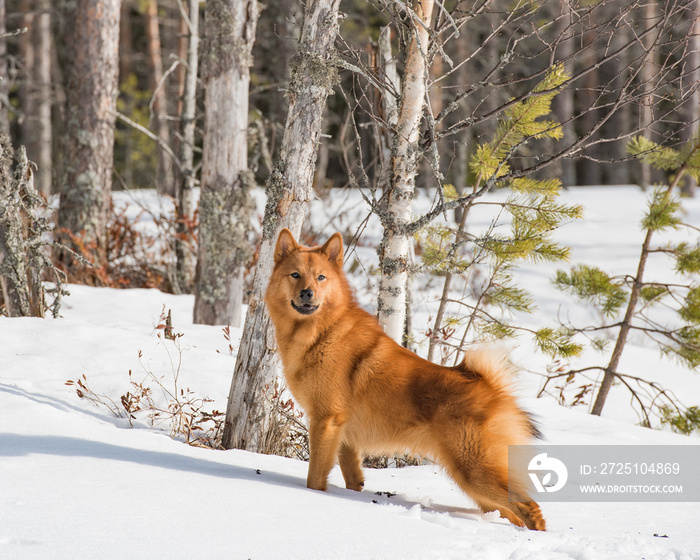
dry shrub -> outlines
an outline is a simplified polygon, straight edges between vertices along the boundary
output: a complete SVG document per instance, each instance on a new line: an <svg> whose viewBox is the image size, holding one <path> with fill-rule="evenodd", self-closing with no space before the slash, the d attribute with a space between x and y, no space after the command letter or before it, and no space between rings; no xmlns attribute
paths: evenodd
<svg viewBox="0 0 700 560"><path fill-rule="evenodd" d="M221 443L225 414L215 409L210 410L210 404L213 400L198 396L191 388L180 387L179 378L182 364L183 350L181 343L182 333L174 333L169 319L170 315L163 310L156 328L158 338L168 354L172 368L172 375L166 381L165 376L159 376L145 366L142 360L143 355L140 349L138 355L143 374L139 380L129 369L129 389L117 399L95 391L88 384L85 374L75 380L66 380L66 385L75 387L77 396L90 401L100 407L105 408L115 416L121 418L126 418L131 426L137 421L145 420L154 428L166 429L172 438L181 438L188 444L193 446L222 449Z"/></svg>
<svg viewBox="0 0 700 560"><path fill-rule="evenodd" d="M264 437L258 450L262 453L277 455L309 461L309 448L308 429L303 419L304 415L303 411L297 407L284 386L276 381L273 387L266 385L264 392L264 397L270 412L267 416L269 424L264 431Z"/></svg>
<svg viewBox="0 0 700 560"><path fill-rule="evenodd" d="M186 249L196 254L196 216L178 231L175 216L163 214L157 215L142 206L136 217L129 217L131 206L128 202L118 206L111 203L105 248L102 252L95 241L86 241L81 233L70 232L64 228L56 229L56 235L68 243L74 253L68 264L61 262L61 254L57 258L57 265L65 271L70 282L94 286L117 288L156 288L168 293L173 293L176 260L174 247L176 239L184 240ZM145 216L150 216L155 227L154 231L138 226Z"/></svg>

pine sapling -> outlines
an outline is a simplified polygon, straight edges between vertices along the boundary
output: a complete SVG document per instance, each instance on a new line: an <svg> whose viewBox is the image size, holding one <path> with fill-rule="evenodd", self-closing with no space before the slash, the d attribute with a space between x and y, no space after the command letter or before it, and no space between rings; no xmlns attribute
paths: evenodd
<svg viewBox="0 0 700 560"><path fill-rule="evenodd" d="M513 283L512 273L521 261L554 262L568 259L569 250L552 241L551 233L564 222L581 217L581 207L557 203L561 185L557 179L541 180L530 177L518 177L508 162L524 144L539 139L561 139L562 125L546 118L550 114L552 99L570 78L561 65L552 68L541 82L534 88L530 97L509 107L497 127L492 141L479 145L470 160L470 170L475 179L469 196L458 197L451 187L445 187L444 196L448 201L463 201L460 223L455 230L435 226L427 232L429 238L441 240L441 250L424 253L424 263L430 268L444 272L445 281L438 311L429 336L428 359L433 359L446 319L445 314L454 275L468 274L474 265L487 263L490 270L488 277L474 297L475 303L458 302L468 310L468 318L455 358L456 363L468 338L476 336L495 338L509 337L526 329L512 325L487 311L487 307L497 308L504 312L532 313L535 309L533 296ZM555 355L574 355L581 349L560 333L549 328L530 332L540 350ZM479 237L466 233L469 212L475 205L493 205L496 211L493 223L487 232ZM478 199L496 185L509 187L511 194L504 202L485 202ZM509 235L495 234L495 226L505 213L511 218L511 229ZM464 245L470 247L471 261L462 257ZM451 237L451 243L444 242Z"/></svg>
<svg viewBox="0 0 700 560"><path fill-rule="evenodd" d="M602 324L588 327L567 327L571 334L582 334L588 337L594 347L602 351L607 349L607 341L604 335L617 329L614 346L606 366L567 371L549 377L545 385L552 379L595 370L603 371L603 377L591 410L591 414L601 414L613 383L618 380L630 390L634 402L639 408L643 425L650 425L652 411L660 416L664 423L672 407L682 416L683 411L676 402L675 396L658 384L619 371L620 361L631 332L638 332L652 339L658 346L664 355L673 356L692 370L700 366L700 287L691 276L700 271L700 244L691 245L687 242L660 247L653 246L652 241L656 233L686 227L681 218L681 203L675 192L684 176L700 177L700 138L696 138L679 150L661 146L643 137L638 137L629 142L628 151L649 165L671 173L669 185L657 187L652 194L641 227L645 233L635 274L614 277L594 266L578 264L568 272L558 271L554 281L556 286L582 302L596 307L600 312ZM654 253L665 254L674 261L676 274L685 283L671 283L647 280L645 276L649 257ZM653 309L661 305L675 309L680 325L675 327L662 324L653 317ZM625 310L620 321L614 321Z"/></svg>

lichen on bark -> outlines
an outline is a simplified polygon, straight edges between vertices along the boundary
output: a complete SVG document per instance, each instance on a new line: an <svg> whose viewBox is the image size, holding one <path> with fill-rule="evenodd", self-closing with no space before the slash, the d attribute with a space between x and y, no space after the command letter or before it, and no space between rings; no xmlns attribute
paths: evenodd
<svg viewBox="0 0 700 560"><path fill-rule="evenodd" d="M258 14L257 2L246 1L241 6L241 1L234 2L230 0L207 0L206 16L209 20L206 25L206 32L202 42L201 65L201 75L204 80L215 77L232 68L236 68L239 73L247 72L253 64L252 49Z"/></svg>
<svg viewBox="0 0 700 560"><path fill-rule="evenodd" d="M290 80L288 90L290 95L297 95L303 90L311 86L324 89L328 92L332 91L333 87L340 83L340 78L335 61L334 57L325 57L317 53L309 52L299 52L292 59L290 63Z"/></svg>
<svg viewBox="0 0 700 560"><path fill-rule="evenodd" d="M287 181L284 167L280 159L273 170L266 184L266 191L267 199L263 225L263 239L270 239L274 236L280 216L280 204L285 196L289 196L290 189Z"/></svg>
<svg viewBox="0 0 700 560"><path fill-rule="evenodd" d="M238 176L232 185L226 185L223 177L217 176L214 183L218 188L203 188L200 199L200 238L206 249L206 253L203 257L207 264L205 274L200 267L198 279L198 296L209 305L230 298L228 277L237 268L244 267L253 253L249 237L250 227L247 218L254 209L254 204L250 191L251 178L248 171Z"/></svg>

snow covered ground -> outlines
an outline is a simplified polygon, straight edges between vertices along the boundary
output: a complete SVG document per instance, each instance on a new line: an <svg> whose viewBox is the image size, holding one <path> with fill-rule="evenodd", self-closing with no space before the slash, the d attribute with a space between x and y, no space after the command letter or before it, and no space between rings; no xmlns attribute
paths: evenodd
<svg viewBox="0 0 700 560"><path fill-rule="evenodd" d="M158 338L154 329L163 308L171 309L175 331L183 333L179 384L215 401L212 406L224 409L241 330L231 329L234 349L232 354L220 327L192 325L192 296L173 296L153 290L116 290L71 286L59 319L0 319L0 559L121 559L125 558L338 559L372 558L524 560L597 559L700 559L700 503L542 503L549 529L545 534L521 530L491 514L482 514L434 465L368 471L365 492L345 491L339 469L333 470L327 494L305 489L306 462L238 451L217 451L190 447L139 421L135 427L79 397L65 382L85 375L90 388L116 400L130 388L128 371L143 379L143 366L169 382L180 358L172 343ZM573 260L596 264L613 272L631 269L642 239L638 225L646 196L634 188L575 189L564 194L565 200L586 204L587 221L563 227L558 235L574 248ZM636 417L622 388L614 388L602 419L586 414L586 408L562 409L550 399L534 399L540 378L524 372L517 381L524 406L538 415L548 444L699 444L700 440L635 426ZM627 371L665 381L688 405L700 404L700 377L660 358L656 349L630 345L622 362ZM549 284L554 267L527 266L517 278L537 296L540 312L527 319L532 327L551 325L559 312L581 313ZM327 217L336 203L349 211L344 216L313 221L323 236L352 226L364 210L353 202L339 200L324 210ZM417 321L426 322L439 291L422 285L416 289ZM547 364L524 339L513 347L514 356L529 371ZM358 254L367 270L375 256L376 227L370 225ZM371 292L374 279L360 268L355 280L361 299ZM689 222L700 224L700 201L689 201ZM660 260L654 272L666 273Z"/></svg>

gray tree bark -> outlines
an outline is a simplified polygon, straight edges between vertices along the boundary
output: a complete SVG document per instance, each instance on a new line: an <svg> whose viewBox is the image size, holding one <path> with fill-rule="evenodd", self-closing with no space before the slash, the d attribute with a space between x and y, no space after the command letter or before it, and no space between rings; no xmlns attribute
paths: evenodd
<svg viewBox="0 0 700 560"><path fill-rule="evenodd" d="M0 301L4 302L6 313L9 317L24 316L29 316L29 296L26 284L27 264L23 246L22 223L20 208L19 192L14 187L11 175L13 152L9 138L6 134L0 132Z"/></svg>
<svg viewBox="0 0 700 560"><path fill-rule="evenodd" d="M0 0L0 133L9 134L9 80L7 58L7 40L4 36L7 30L6 23L6 4L5 0Z"/></svg>
<svg viewBox="0 0 700 560"><path fill-rule="evenodd" d="M639 126L641 134L647 138L652 139L653 133L651 128L654 118L654 101L652 97L655 87L654 82L658 71L656 59L656 43L659 32L647 34L641 42L646 54L646 59L640 70L640 81L645 92L645 97L640 108L640 121ZM650 2L640 7L643 29L649 29L656 23L659 15L659 7L656 2ZM652 184L652 169L647 163L639 162L640 170L639 183L642 188L646 188Z"/></svg>
<svg viewBox="0 0 700 560"><path fill-rule="evenodd" d="M552 103L553 111L559 122L566 123L563 128L563 139L555 146L570 146L574 144L577 138L574 128L574 123L573 119L575 110L574 101L574 91L572 87L566 87L554 99ZM562 35L562 41L558 44L557 55L558 60L563 61L569 73L573 75L571 71L575 46L573 37L573 27L574 23L571 5L567 0L561 0L561 18L559 22L559 28ZM554 165L553 175L560 178L563 187L567 187L577 185L575 162L569 158L563 158Z"/></svg>
<svg viewBox="0 0 700 560"><path fill-rule="evenodd" d="M132 73L132 63L134 56L132 49L132 24L130 16L131 6L127 1L122 3L120 20L119 57L119 65L120 95L122 106L122 113L126 115L133 115L134 109L134 100L131 91L124 91L120 85L128 81ZM125 184L129 186L133 185L134 180L133 165L133 135L128 133L123 136L123 151L122 178Z"/></svg>
<svg viewBox="0 0 700 560"><path fill-rule="evenodd" d="M77 235L94 253L94 257L101 262L105 258L107 217L111 198L114 135L118 86L118 55L120 0L78 0L67 8L66 21L72 22L66 33L66 121L64 145L65 169L60 187L60 203L58 215L58 229ZM73 244L69 237L59 231L59 236L69 247ZM68 265L72 259L69 254L63 253L60 258Z"/></svg>
<svg viewBox="0 0 700 560"><path fill-rule="evenodd" d="M199 35L199 0L189 0L189 15L183 13L182 17L189 29L189 40L187 50L187 68L184 81L181 118L182 141L180 146L181 176L179 181L176 212L177 216L175 248L177 263L174 283L176 292L189 292L194 283L194 252L190 242L192 236L190 231L194 218L194 206L193 191L196 181L194 165L196 94L198 67Z"/></svg>
<svg viewBox="0 0 700 560"><path fill-rule="evenodd" d="M34 90L35 58L35 43L34 36L36 15L31 0L21 0L20 5L22 15L20 27L27 30L19 36L19 55L23 69L18 86L18 94L21 112L19 121L21 144L25 146L30 158L34 158L35 147L34 128L34 120L36 113L35 104L36 98Z"/></svg>
<svg viewBox="0 0 700 560"><path fill-rule="evenodd" d="M40 12L35 19L35 30L34 34L36 45L35 58L36 110L36 152L32 157L37 166L35 184L36 188L44 197L48 197L52 191L52 178L53 174L52 157L52 122L51 45L52 41L51 28L51 0L40 0L38 4Z"/></svg>
<svg viewBox="0 0 700 560"><path fill-rule="evenodd" d="M338 29L338 8L341 0L307 0L304 19L297 53L291 63L288 113L279 156L267 185L268 198L263 225L263 237L249 307L230 391L222 444L226 448L240 448L261 452L266 451L266 437L273 423L266 401L266 391L273 391L278 375L279 364L274 333L264 301L264 293L272 273L275 242L280 231L287 226L298 238L309 203L313 196L312 186L323 111L328 93L337 81L337 73L333 63L335 52L334 44Z"/></svg>
<svg viewBox="0 0 700 560"><path fill-rule="evenodd" d="M688 41L688 53L686 58L688 71L688 87L693 89L684 107L685 121L689 125L683 130L682 139L687 142L700 133L700 0L693 0L690 5L689 14L691 21L690 33ZM681 191L687 196L694 197L697 190L697 182L688 174Z"/></svg>
<svg viewBox="0 0 700 560"><path fill-rule="evenodd" d="M20 36L20 54L24 70L20 93L22 111L21 128L22 143L25 145L29 159L37 164L35 182L39 191L46 197L51 193L52 171L51 72L51 39L50 0L23 0L21 7L25 13L22 19L22 24L28 30Z"/></svg>
<svg viewBox="0 0 700 560"><path fill-rule="evenodd" d="M34 189L33 174L24 147L20 148L14 178L10 178L13 152L9 138L6 134L0 132L0 302L4 302L6 314L10 317L32 316L37 317L44 317L44 292L41 280L41 272L46 260L40 255L41 237L48 229L42 224L38 224L35 216L38 204L43 202Z"/></svg>
<svg viewBox="0 0 700 560"><path fill-rule="evenodd" d="M605 184L629 184L631 180L631 163L623 161L627 156L627 138L613 142L605 151L609 153L608 157L612 159L614 163L607 165L605 169L606 174ZM609 137L614 137L624 131L633 130L635 125L632 121L632 112L629 104L625 104L612 115L609 121L610 132L606 132ZM630 51L625 51L614 60L612 65L613 73L617 76L613 81L613 89L623 88L625 82L627 70L631 64L630 57ZM611 39L611 49L619 49L630 42L630 28L623 26L616 30Z"/></svg>
<svg viewBox="0 0 700 560"><path fill-rule="evenodd" d="M206 108L199 216L198 255L195 288L194 322L199 324L240 326L243 298L245 265L252 254L249 237L254 204L250 191L254 181L247 164L248 98L252 50L255 39L258 8L256 0L208 0L206 6L202 74L206 90L205 104Z"/></svg>
<svg viewBox="0 0 700 560"><path fill-rule="evenodd" d="M152 124L160 141L169 146L170 138L169 125L167 119L167 108L165 84L163 84L163 68L157 0L147 0L145 8L146 37L148 56L151 68L150 77L150 87L152 91L152 109L151 118ZM175 196L175 184L173 162L160 142L157 149L158 167L156 179L157 188L159 193Z"/></svg>

